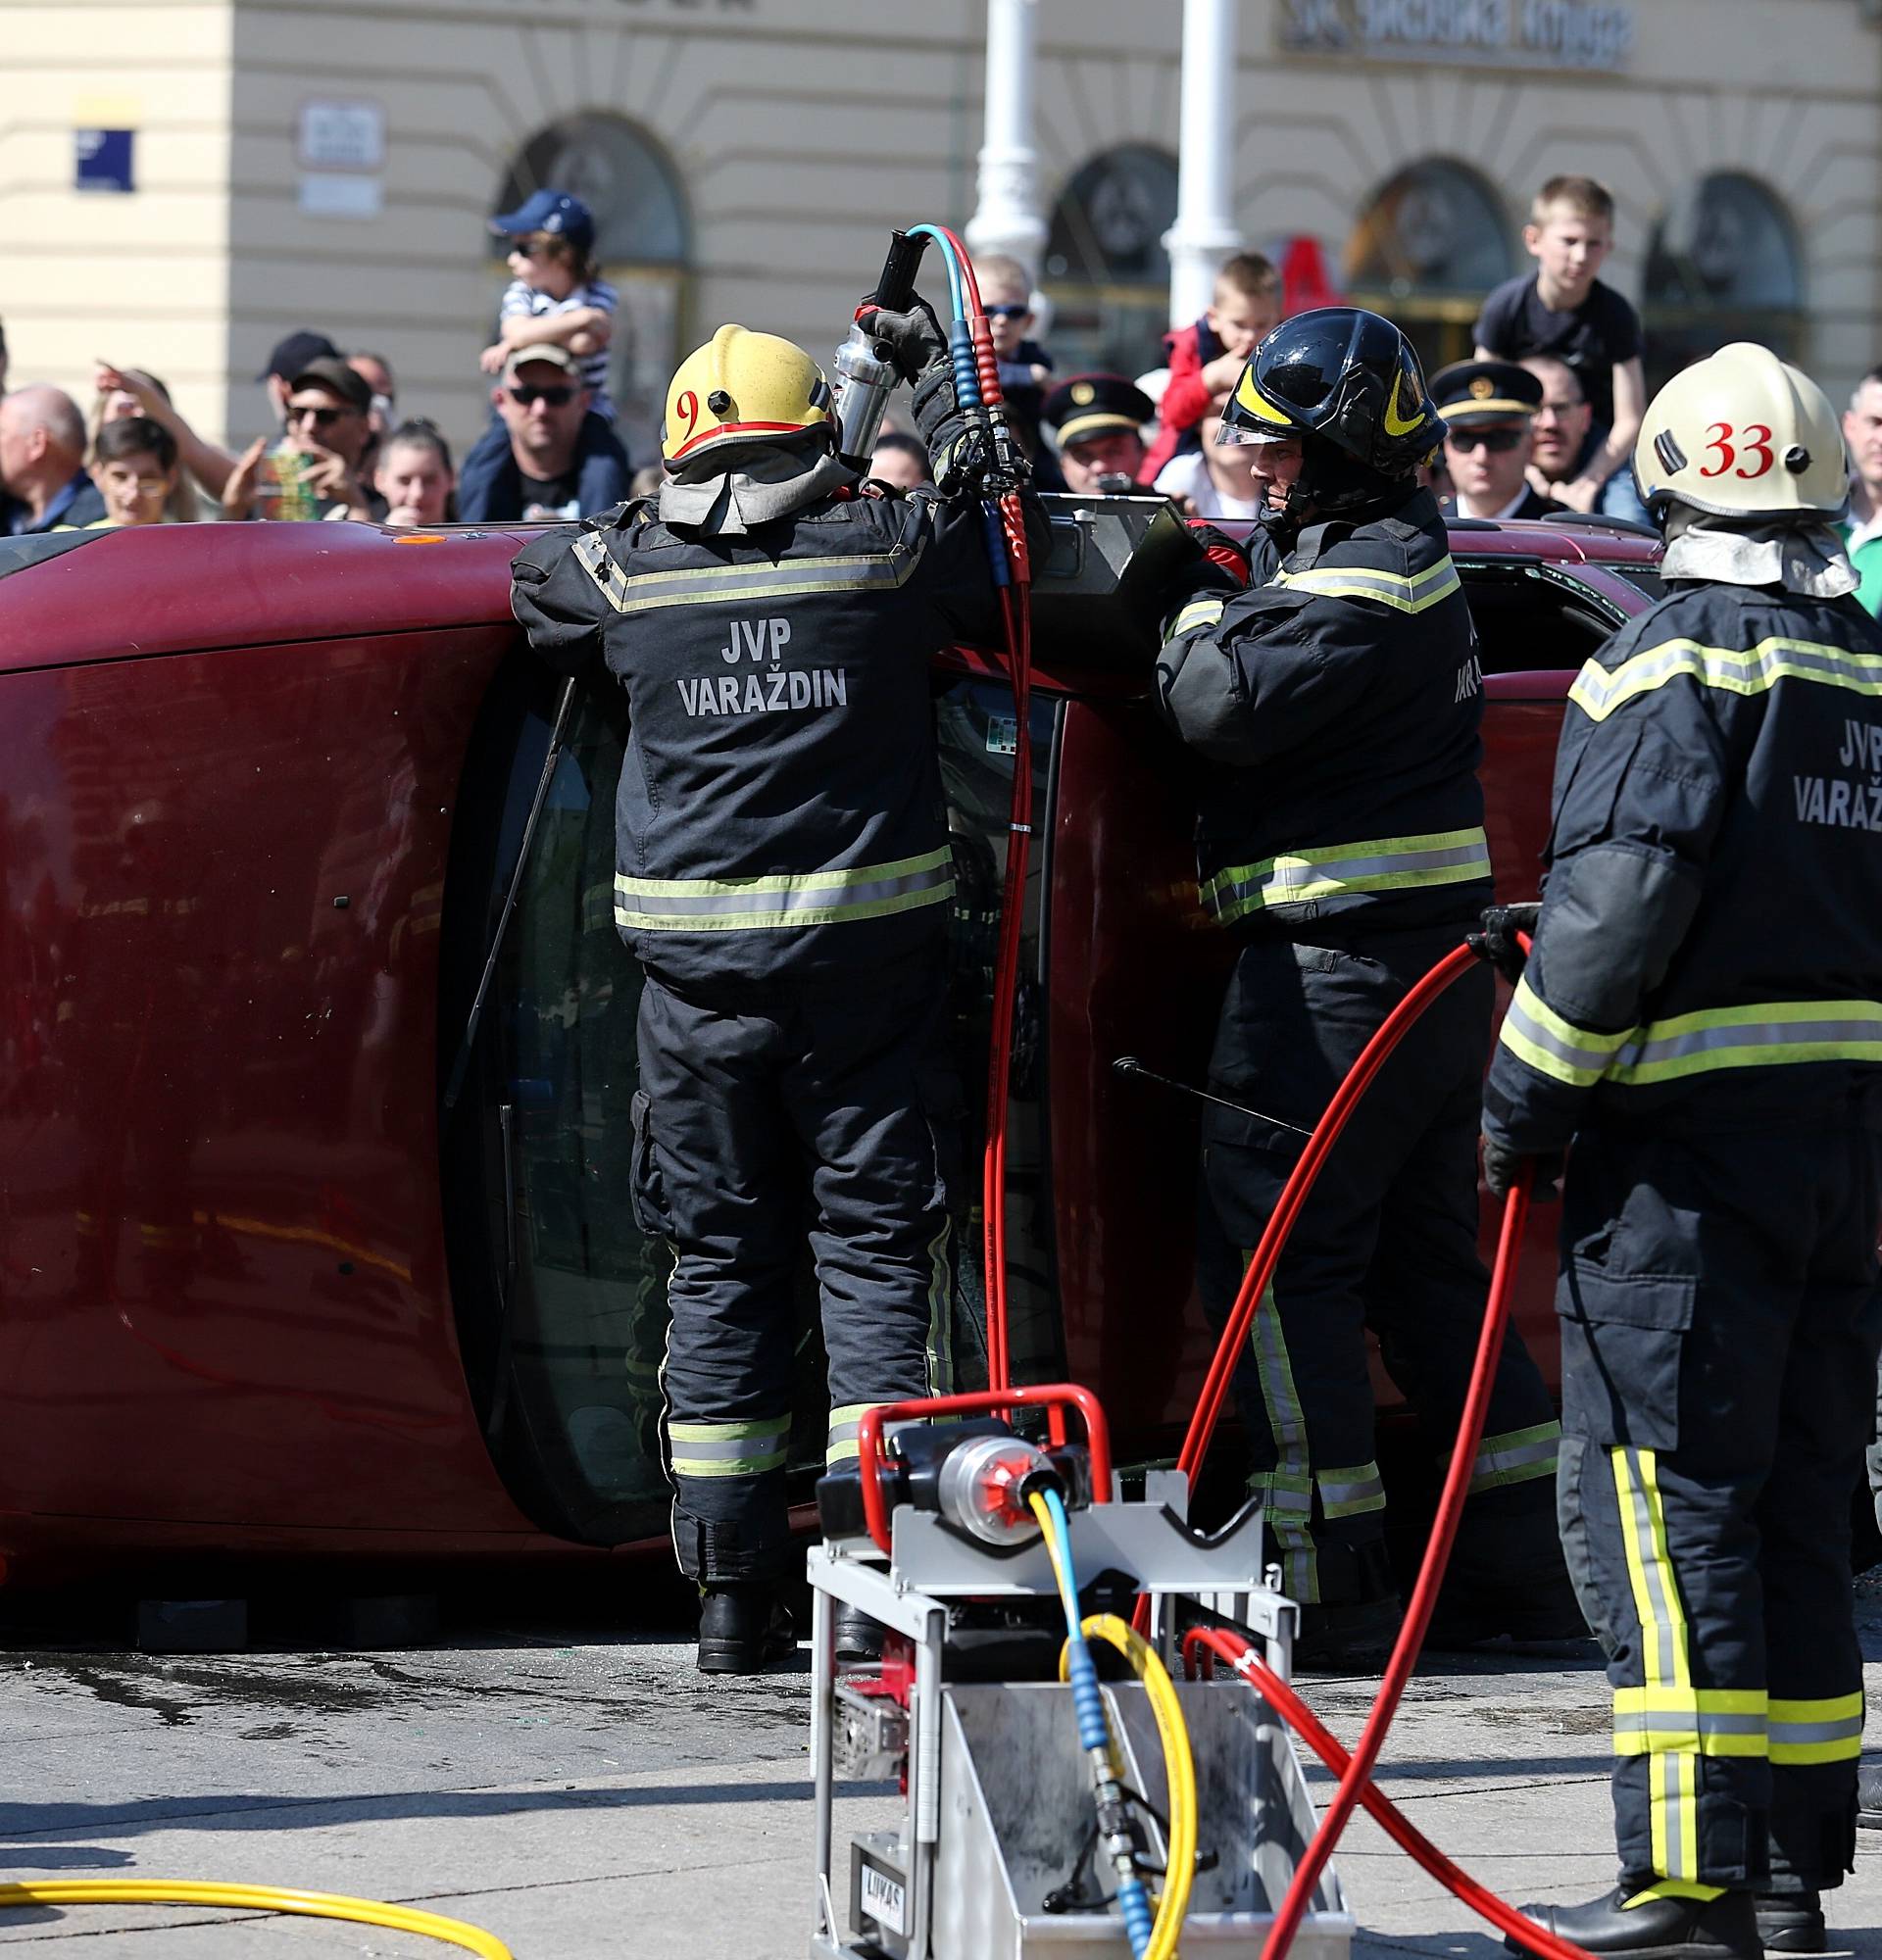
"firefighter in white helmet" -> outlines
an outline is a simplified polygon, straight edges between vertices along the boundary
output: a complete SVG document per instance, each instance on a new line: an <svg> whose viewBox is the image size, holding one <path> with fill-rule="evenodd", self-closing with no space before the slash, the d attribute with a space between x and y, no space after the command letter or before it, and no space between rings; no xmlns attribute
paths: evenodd
<svg viewBox="0 0 1882 1960"><path fill-rule="evenodd" d="M664 1372L676 1554L703 1593L698 1665L711 1672L752 1672L793 1643L777 1591L790 1557L785 1492L795 1372L793 1280L810 1221L828 1364L830 1462L853 1458L863 1408L947 1388L950 1202L963 1209L962 1095L946 1032L946 934L954 878L931 710L930 657L951 639L997 640L999 615L980 511L958 458L965 433L942 339L926 308L874 319L872 334L895 348L934 461L937 488L866 496L836 452L826 380L801 347L728 324L679 366L668 393L661 492L543 541L517 559L514 606L537 652L565 673L604 666L627 695L631 718L618 799L617 925L646 973L639 1012L633 1195L642 1229L672 1241L671 1330Z"/></svg>
<svg viewBox="0 0 1882 1960"><path fill-rule="evenodd" d="M1857 582L1832 527L1847 504L1847 463L1835 413L1810 379L1758 345L1734 344L1675 376L1649 408L1634 459L1641 490L1666 537L1664 597L1589 662L1571 690L1560 750L1545 899L1486 1087L1483 1156L1493 1191L1527 1157L1553 1176L1568 1144L1559 1294L1564 1377L1559 1510L1570 1570L1610 1659L1618 1886L1587 1906L1526 1908L1558 1934L1600 1955L1737 1955L1823 1948L1821 1894L1851 1868L1863 1695L1852 1598L1848 1518L1871 1427L1882 1314L1875 1247L1882 1163L1882 633L1852 597Z"/></svg>

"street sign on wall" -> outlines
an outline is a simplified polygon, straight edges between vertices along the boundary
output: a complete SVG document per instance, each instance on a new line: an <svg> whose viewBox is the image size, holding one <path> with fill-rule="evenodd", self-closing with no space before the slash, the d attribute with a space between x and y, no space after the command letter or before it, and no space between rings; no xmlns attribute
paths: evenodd
<svg viewBox="0 0 1882 1960"><path fill-rule="evenodd" d="M1285 0L1280 16L1280 45L1292 52L1356 54L1391 60L1609 70L1623 67L1633 48L1633 9L1614 0Z"/></svg>

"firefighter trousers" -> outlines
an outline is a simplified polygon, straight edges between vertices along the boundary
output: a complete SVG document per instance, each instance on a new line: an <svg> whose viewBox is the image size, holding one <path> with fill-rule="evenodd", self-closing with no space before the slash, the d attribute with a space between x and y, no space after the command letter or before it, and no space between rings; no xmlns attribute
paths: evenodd
<svg viewBox="0 0 1882 1960"><path fill-rule="evenodd" d="M1384 1542L1385 1495L1375 1456L1374 1398L1365 1335L1374 1331L1386 1365L1439 1449L1457 1433L1485 1306L1488 1281L1478 1253L1476 1140L1493 982L1487 966L1463 975L1416 1022L1362 1099L1301 1214L1256 1319L1233 1384L1285 1589L1301 1602L1340 1605L1385 1596L1395 1590ZM1212 1091L1263 1113L1246 1116L1212 1105L1206 1111L1198 1271L1205 1308L1218 1327L1305 1140L1262 1118L1312 1128L1367 1041L1412 986L1463 938L1462 926L1367 936L1362 950L1258 937L1242 951L1223 1003L1209 1077ZM1506 1342L1452 1567L1466 1587L1525 1589L1561 1576L1549 1520L1559 1431L1548 1390L1513 1329Z"/></svg>
<svg viewBox="0 0 1882 1960"><path fill-rule="evenodd" d="M1563 1431L1559 1495L1563 1544L1584 1611L1608 1654L1614 1714L1613 1800L1622 1878L1786 1891L1836 1886L1851 1864L1863 1704L1850 1568L1850 1508L1872 1425L1882 1314L1876 1252L1882 1138L1831 1090L1808 1125L1684 1136L1609 1123L1580 1132L1566 1178L1558 1304L1562 1333Z"/></svg>
<svg viewBox="0 0 1882 1960"><path fill-rule="evenodd" d="M949 1371L950 1190L959 1191L962 1097L947 1046L943 960L913 970L701 993L647 976L637 1025L641 1088L635 1100L634 1197L642 1227L672 1242L671 1325L663 1371L675 1548L682 1571L706 1584L777 1577L789 1556L784 1479L792 1427L794 1277L807 1232L817 1270L828 1372L828 1462L855 1456L857 1422L866 1406L945 1390Z"/></svg>

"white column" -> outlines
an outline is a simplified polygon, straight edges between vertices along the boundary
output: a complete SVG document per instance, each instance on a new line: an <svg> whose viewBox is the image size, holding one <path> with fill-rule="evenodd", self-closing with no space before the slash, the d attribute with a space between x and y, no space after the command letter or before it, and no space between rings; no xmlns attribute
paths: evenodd
<svg viewBox="0 0 1882 1960"><path fill-rule="evenodd" d="M1033 119L1037 0L988 0L984 141L978 155L977 208L965 228L966 241L973 253L1006 253L1019 260L1036 278L1048 229L1038 211L1037 156L1033 146Z"/></svg>
<svg viewBox="0 0 1882 1960"><path fill-rule="evenodd" d="M1180 101L1180 159L1177 220L1164 239L1171 264L1170 324L1185 325L1199 318L1210 306L1216 268L1245 242L1232 212L1238 0L1184 0Z"/></svg>

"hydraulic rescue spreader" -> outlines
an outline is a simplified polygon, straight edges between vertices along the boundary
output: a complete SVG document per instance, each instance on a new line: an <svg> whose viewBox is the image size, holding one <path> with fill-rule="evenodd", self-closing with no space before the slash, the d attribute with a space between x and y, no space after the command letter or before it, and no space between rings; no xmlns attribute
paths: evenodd
<svg viewBox="0 0 1882 1960"><path fill-rule="evenodd" d="M1011 1379L1008 1328L1005 1188L1012 1025L1016 996L1025 884L1032 829L1031 685L1031 562L1019 493L1030 471L1008 422L991 333L970 261L959 237L943 226L920 224L895 234L874 293L860 306L850 335L836 355L835 410L839 454L860 465L867 460L897 377L886 349L877 348L867 331L870 310L903 311L913 302L915 275L927 241L941 246L952 307L948 342L957 405L966 419L971 454L966 469L982 493L990 567L1000 594L1015 729L1009 828L995 966L982 1175L988 1380L1003 1389Z"/></svg>

